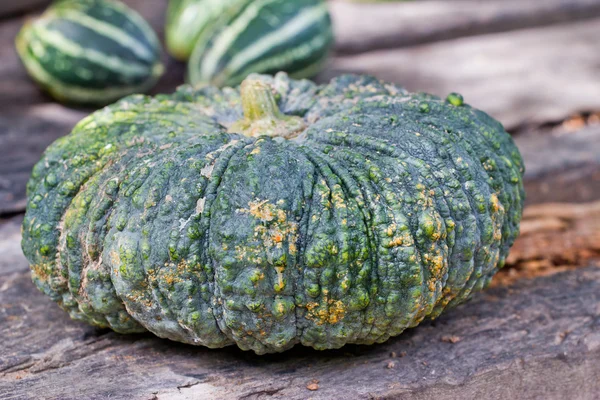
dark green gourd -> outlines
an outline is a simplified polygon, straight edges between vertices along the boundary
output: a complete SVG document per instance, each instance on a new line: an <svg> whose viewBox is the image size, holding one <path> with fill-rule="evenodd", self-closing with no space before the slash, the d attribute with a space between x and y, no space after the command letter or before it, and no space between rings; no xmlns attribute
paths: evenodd
<svg viewBox="0 0 600 400"><path fill-rule="evenodd" d="M150 331L163 338L211 347L234 345L260 353L280 352L300 343L318 349L337 348L348 343L370 344L384 341L459 303L486 286L503 263L518 232L524 197L522 177L524 166L518 150L499 122L466 104L455 94L447 101L425 94L412 94L399 87L365 76L342 76L323 86L278 75L274 77L254 75L242 84L241 90L181 87L173 96L131 96L82 120L71 133L52 144L34 169L28 187L29 202L23 226L23 251L29 260L36 285L76 319L124 333Z"/></svg>
<svg viewBox="0 0 600 400"><path fill-rule="evenodd" d="M194 85L209 84L221 87L238 85L249 73L273 74L282 70L297 78L306 78L315 75L323 65L333 41L331 22L326 0L170 0L166 28L167 49L178 59L188 60L188 81Z"/></svg>
<svg viewBox="0 0 600 400"><path fill-rule="evenodd" d="M244 4L248 4L250 0L169 0L166 19L165 30L165 39L167 51L175 58L181 61L187 61L192 53L195 44L199 37L205 31L212 30L214 25L218 23L220 19L231 19L238 10L242 8Z"/></svg>
<svg viewBox="0 0 600 400"><path fill-rule="evenodd" d="M105 105L131 94L146 91L154 85L163 72L163 67L160 61L160 45L156 36L150 27L137 13L118 1L106 0L62 0L55 3L40 17L26 24L17 37L16 46L22 61L31 76L58 101L82 104Z"/></svg>

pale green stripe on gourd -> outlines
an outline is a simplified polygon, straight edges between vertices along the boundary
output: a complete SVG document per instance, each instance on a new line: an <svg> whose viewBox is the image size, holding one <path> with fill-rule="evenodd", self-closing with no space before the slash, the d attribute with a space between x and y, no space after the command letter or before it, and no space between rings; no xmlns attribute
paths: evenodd
<svg viewBox="0 0 600 400"><path fill-rule="evenodd" d="M155 35L145 21L133 11L118 2L105 0L59 2L50 8L39 18L24 26L16 40L17 51L30 75L55 98L61 101L88 104L103 105L130 94L145 91L152 87L163 73L163 67L160 61L160 45Z"/></svg>
<svg viewBox="0 0 600 400"><path fill-rule="evenodd" d="M219 36L207 53L201 52L194 50L191 57L190 66L193 67L198 58L202 57L203 61L200 70L202 75L214 74L216 70L218 62L222 58L233 43L249 26L252 21L258 16L263 6L278 1L276 0L258 0L245 9ZM195 69L191 69L189 73L194 74ZM257 38L252 39L257 40Z"/></svg>
<svg viewBox="0 0 600 400"><path fill-rule="evenodd" d="M98 103L100 99L109 99L120 98L132 93L148 90L151 85L149 83L146 87L132 86L109 89L86 89L79 87L64 84L47 73L44 68L33 57L27 61L27 67L31 75L34 75L38 81L42 83L53 97L61 101L76 101L84 103ZM162 66L160 70L162 74Z"/></svg>
<svg viewBox="0 0 600 400"><path fill-rule="evenodd" d="M206 32L215 29L214 27L224 27L228 25L230 20L236 16L248 3L248 0L170 0L167 12L167 21L165 29L165 39L167 49L172 56L182 61L187 61L192 53L196 41Z"/></svg>
<svg viewBox="0 0 600 400"><path fill-rule="evenodd" d="M74 58L78 58L83 59L95 64L100 68L106 68L112 71L134 76L144 76L148 70L147 65L140 63L125 62L117 57L111 56L89 48L84 48L72 40L69 39L57 31L50 30L43 24L35 24L32 28L40 42L43 40L47 46L52 46L61 52Z"/></svg>
<svg viewBox="0 0 600 400"><path fill-rule="evenodd" d="M267 73L274 73L282 70L297 78L306 78L318 71L326 56L333 39L327 3L319 0L300 1L296 3L287 3L282 0L260 0L252 2L224 27L211 26L211 31L205 30L196 43L188 65L188 80L193 84L210 83L219 86L233 86L238 84L249 74L254 72Z"/></svg>
<svg viewBox="0 0 600 400"><path fill-rule="evenodd" d="M112 25L87 16L80 12L70 11L54 13L60 18L78 23L90 29L119 43L123 46L128 48L136 55L140 58L149 62L153 62L155 55L147 48L143 46L133 37L123 32L123 31ZM158 47L158 42L155 43Z"/></svg>
<svg viewBox="0 0 600 400"><path fill-rule="evenodd" d="M230 78L231 81L241 81L247 77L250 74L256 71L267 71L275 69L281 64L281 60L292 59L286 55L290 54L308 54L315 48L325 45L328 38L326 37L320 36L314 38L312 42L305 43L299 47L291 49L286 52L279 55L264 59L260 59L255 63L248 66L235 76ZM320 71L327 56L326 54L325 54L314 62L301 69L289 73L289 76L295 79L300 79L312 76L316 74Z"/></svg>
<svg viewBox="0 0 600 400"><path fill-rule="evenodd" d="M325 17L328 13L326 3L322 5L301 11L293 20L279 30L268 34L251 46L236 54L230 62L227 68L233 70L238 70L249 64L252 61L258 59L269 50L283 41L287 40L291 40L305 29L309 28L314 22L314 21ZM319 36L314 38L316 42L313 47L311 43L299 45L299 49L303 47L307 49L302 56L305 57L312 49L320 47L326 44L326 37ZM287 59L286 57L280 56L275 56L270 60L277 60L278 58ZM294 51L288 51L292 57Z"/></svg>
<svg viewBox="0 0 600 400"><path fill-rule="evenodd" d="M47 12L51 12L63 15L67 15L71 12L78 12L99 22L102 22L118 29L121 34L126 34L134 38L152 48L159 47L160 43L154 31L147 21L136 12L120 1L116 0L62 0L55 3Z"/></svg>

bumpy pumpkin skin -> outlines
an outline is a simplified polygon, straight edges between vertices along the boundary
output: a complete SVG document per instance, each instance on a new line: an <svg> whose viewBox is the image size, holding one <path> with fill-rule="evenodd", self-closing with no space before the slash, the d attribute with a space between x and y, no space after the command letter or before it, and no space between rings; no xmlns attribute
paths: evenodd
<svg viewBox="0 0 600 400"><path fill-rule="evenodd" d="M251 137L226 131L243 117L239 90L208 87L196 90L186 85L172 96L131 96L86 118L70 134L51 145L35 168L28 186L29 203L23 226L23 250L30 262L35 284L74 318L123 333L148 330L163 338L215 348L233 344L260 354L283 351L298 343L318 349L338 348L348 343L380 343L462 301L488 284L496 271L502 267L517 233L524 199L522 159L512 140L497 121L451 96L451 103L426 94L411 94L399 87L369 77L343 76L322 87L279 74L275 78L257 75L253 78L271 85L283 114L300 116L308 128L290 140L279 137Z"/></svg>

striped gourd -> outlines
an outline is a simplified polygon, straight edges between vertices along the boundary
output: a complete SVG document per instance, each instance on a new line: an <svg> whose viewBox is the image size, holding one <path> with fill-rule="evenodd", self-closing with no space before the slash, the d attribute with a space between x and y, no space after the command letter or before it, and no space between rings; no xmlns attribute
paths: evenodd
<svg viewBox="0 0 600 400"><path fill-rule="evenodd" d="M30 75L57 100L72 103L100 105L107 104L127 95L148 90L154 85L163 72L163 67L160 61L160 44L153 30L141 16L120 2L109 0L63 0L54 4L40 17L25 25L17 37L16 46L20 56Z"/></svg>
<svg viewBox="0 0 600 400"><path fill-rule="evenodd" d="M191 54L195 43L198 38L203 32L214 30L215 25L221 26L240 10L243 5L250 2L247 0L170 0L167 11L167 21L165 29L165 39L167 51L175 58L181 61L187 61Z"/></svg>
<svg viewBox="0 0 600 400"><path fill-rule="evenodd" d="M250 73L261 73L272 74L283 70L295 78L305 78L316 74L322 65L333 41L331 22L326 1L320 0L173 0L170 6L167 33L167 38L171 51L183 59L193 44L188 66L188 80L195 85L208 83L218 86L233 86L238 84Z"/></svg>

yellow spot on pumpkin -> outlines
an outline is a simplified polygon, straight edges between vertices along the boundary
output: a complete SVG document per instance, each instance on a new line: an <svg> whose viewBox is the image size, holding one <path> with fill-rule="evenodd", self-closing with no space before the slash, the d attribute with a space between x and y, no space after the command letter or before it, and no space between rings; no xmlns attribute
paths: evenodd
<svg viewBox="0 0 600 400"><path fill-rule="evenodd" d="M391 240L389 245L390 247L394 247L401 246L403 242L403 238L401 237L396 237Z"/></svg>
<svg viewBox="0 0 600 400"><path fill-rule="evenodd" d="M492 212L496 213L501 207L499 200L496 194L492 194L490 198L490 200Z"/></svg>
<svg viewBox="0 0 600 400"><path fill-rule="evenodd" d="M112 264L115 265L120 265L121 263L119 253L113 250L109 254L111 261Z"/></svg>
<svg viewBox="0 0 600 400"><path fill-rule="evenodd" d="M435 292L436 289L435 284L435 279L434 281L433 279L428 281L428 288L430 292Z"/></svg>
<svg viewBox="0 0 600 400"><path fill-rule="evenodd" d="M235 247L238 253L237 258L240 260L252 260L256 262L261 259L257 257L265 251L275 248L281 249L287 243L289 253L293 255L297 253L296 243L298 239L298 228L297 223L288 220L286 211L278 208L267 200L260 201L256 200L248 203L248 208L238 209L238 212L251 215L261 223L254 228L254 239L262 243L262 246ZM285 204L281 199L277 204Z"/></svg>
<svg viewBox="0 0 600 400"><path fill-rule="evenodd" d="M335 324L343 320L346 312L346 308L343 302L339 300L327 299L325 297L323 306L315 302L306 303L307 313L306 319L312 320L318 325L322 325L326 323Z"/></svg>
<svg viewBox="0 0 600 400"><path fill-rule="evenodd" d="M288 248L289 252L291 255L295 255L297 252L297 248L295 243L289 243Z"/></svg>
<svg viewBox="0 0 600 400"><path fill-rule="evenodd" d="M34 276L43 281L48 281L49 277L50 277L51 269L50 265L47 263L40 263L42 264L38 264L32 265L30 267L32 271Z"/></svg>
<svg viewBox="0 0 600 400"><path fill-rule="evenodd" d="M286 222L287 218L286 214L284 210L277 210L278 222L280 223L284 223Z"/></svg>
<svg viewBox="0 0 600 400"><path fill-rule="evenodd" d="M345 314L345 308L343 302L339 300L333 301L334 302L330 304L328 323L333 324L337 323L342 320Z"/></svg>
<svg viewBox="0 0 600 400"><path fill-rule="evenodd" d="M274 220L274 206L268 203L268 199L263 201L256 201L248 203L249 209L240 209L239 211L250 214L257 219L268 222Z"/></svg>
<svg viewBox="0 0 600 400"><path fill-rule="evenodd" d="M492 219L494 232L493 233L493 238L496 240L502 240L502 234L501 230L502 226L502 216L504 213L504 208L500 202L496 194L492 194L490 197L491 219Z"/></svg>
<svg viewBox="0 0 600 400"><path fill-rule="evenodd" d="M388 236L392 237L395 231L396 231L397 225L395 224L390 224L386 230L387 237Z"/></svg>
<svg viewBox="0 0 600 400"><path fill-rule="evenodd" d="M342 195L339 191L336 191L332 193L332 197L333 203L337 208L345 208L347 207L345 203L345 201Z"/></svg>

